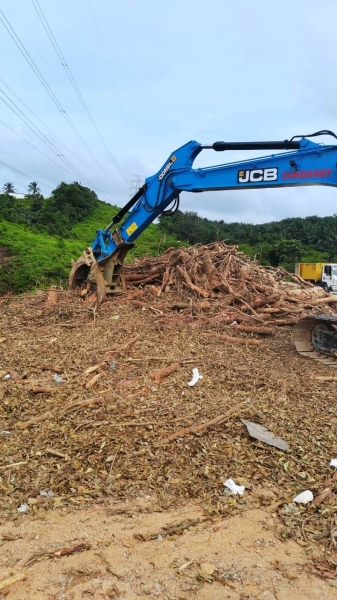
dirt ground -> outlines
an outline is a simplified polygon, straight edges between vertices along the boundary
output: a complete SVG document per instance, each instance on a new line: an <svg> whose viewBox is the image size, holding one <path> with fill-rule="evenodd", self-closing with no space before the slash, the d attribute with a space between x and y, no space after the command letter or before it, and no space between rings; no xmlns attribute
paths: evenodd
<svg viewBox="0 0 337 600"><path fill-rule="evenodd" d="M257 509L226 519L204 520L205 516L198 506L191 503L171 510L159 509L154 498L144 498L138 501L99 505L77 511L62 509L34 519L25 514L17 522L0 526L2 541L0 564L0 578L13 574L25 574L25 579L8 587L6 597L12 600L69 600L121 598L129 600L158 598L164 600L187 600L195 598L199 600L325 600L337 598L337 591L329 582L313 575L305 550L292 540L282 542L276 538L277 520L266 510ZM159 534L165 526L187 522L193 523L179 535L172 535L168 540ZM61 548L72 548L81 543L88 548L67 556L56 557L51 555ZM156 537L148 542L138 538L149 534Z"/></svg>
<svg viewBox="0 0 337 600"><path fill-rule="evenodd" d="M295 600L337 599L337 521L336 474L329 461L337 456L336 370L298 356L293 347L291 327L277 327L273 336L261 336L257 346L247 344L255 335L229 331L227 308L220 308L212 319L202 308L177 310L170 298L158 304L149 294L143 306L121 298L105 304L98 311L59 291L56 301L50 302L45 294L0 300L0 591L5 579L22 575L23 579L5 587L1 593L12 600L76 600L88 598L143 598L182 599ZM290 445L286 452L251 438L241 418L263 425ZM224 495L223 482L230 477L246 488L243 496ZM315 501L304 506L294 504L293 497L306 489L312 490ZM213 334L228 331L242 343L227 342ZM203 376L193 388L187 385L196 366ZM166 376L158 379L156 373L168 368ZM220 417L218 425L207 425Z"/></svg>

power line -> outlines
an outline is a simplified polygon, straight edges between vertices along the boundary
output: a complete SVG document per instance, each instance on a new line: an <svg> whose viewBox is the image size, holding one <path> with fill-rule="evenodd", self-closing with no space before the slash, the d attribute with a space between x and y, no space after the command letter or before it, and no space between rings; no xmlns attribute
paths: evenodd
<svg viewBox="0 0 337 600"><path fill-rule="evenodd" d="M137 192L141 187L144 183L144 178L140 175L134 175L134 177L130 182L131 185L130 186L131 196L133 196L135 192Z"/></svg>
<svg viewBox="0 0 337 600"><path fill-rule="evenodd" d="M95 16L92 6L91 0L87 0L91 11L94 24L101 48L109 76L115 96L117 104L119 108L122 118L124 126L126 127L125 119L116 89L116 86L112 76L110 67L107 58L102 41Z"/></svg>
<svg viewBox="0 0 337 600"><path fill-rule="evenodd" d="M106 174L107 174L104 168L95 156L85 141L60 103L42 74L20 40L0 8L1 17L0 15L0 20L23 56L36 75L56 106L87 150L95 161ZM116 183L111 180L114 185L123 193L123 191Z"/></svg>
<svg viewBox="0 0 337 600"><path fill-rule="evenodd" d="M53 152L69 167L74 171L76 175L85 180L89 184L92 189L96 189L98 191L102 194L102 192L95 186L62 154L52 142L50 142L46 136L40 130L21 110L7 95L4 91L0 89L0 92L6 96L9 100L17 109L15 110L5 99L0 96L0 100L4 102L25 124L27 126L38 136L41 141L47 145L49 149ZM18 110L21 114L21 116L17 111Z"/></svg>
<svg viewBox="0 0 337 600"><path fill-rule="evenodd" d="M35 179L31 177L32 176L26 174L15 168L9 165L8 164L1 161L0 160L0 164L6 167L11 170L16 172L21 175L31 180L32 181ZM48 187L51 189L53 189L49 186L45 186Z"/></svg>
<svg viewBox="0 0 337 600"><path fill-rule="evenodd" d="M18 22L38 54L40 58L44 63L49 71L51 70L50 66L47 61L46 58L39 49L35 43L34 40L20 18L19 18L12 5L8 0L4 0L12 12L15 18ZM51 72L59 88L63 88L62 89L65 94L65 88L62 82L56 76L55 72ZM74 102L72 98L69 99L74 105Z"/></svg>
<svg viewBox="0 0 337 600"><path fill-rule="evenodd" d="M21 114L21 116L3 97L2 99L0 95L0 100L4 102L35 134L43 141L57 156L70 165L75 174L80 176L84 178L91 185L89 181L81 173L76 167L71 165L70 161L67 160L60 152L53 143L49 141L47 137L40 131L28 117L26 117L19 107L10 99L4 91L0 89L0 91L17 109Z"/></svg>
<svg viewBox="0 0 337 600"><path fill-rule="evenodd" d="M62 170L64 168L51 158L45 153L38 148L27 139L19 133L13 128L0 118L0 123L5 127L12 132L18 137L20 138L26 143L30 146L36 151L45 157Z"/></svg>
<svg viewBox="0 0 337 600"><path fill-rule="evenodd" d="M111 180L107 178L103 175L97 172L92 166L87 163L80 157L59 138L53 132L46 123L43 122L38 116L10 86L6 83L4 79L0 77L0 81L11 93L26 109L57 141L61 144L72 154L86 167L90 169L97 175L107 181L111 182ZM115 194L118 192L104 192L107 193ZM12 102L8 95L5 96ZM0 88L0 91L4 92ZM24 116L28 119L26 115ZM32 123L33 127L35 125ZM22 114L24 114L21 110Z"/></svg>
<svg viewBox="0 0 337 600"><path fill-rule="evenodd" d="M122 171L114 157L111 153L109 148L104 139L97 125L79 88L56 39L50 27L38 0L31 0L31 1L42 24L64 69L88 117L98 136L105 148L112 161L124 179L127 181L126 177Z"/></svg>

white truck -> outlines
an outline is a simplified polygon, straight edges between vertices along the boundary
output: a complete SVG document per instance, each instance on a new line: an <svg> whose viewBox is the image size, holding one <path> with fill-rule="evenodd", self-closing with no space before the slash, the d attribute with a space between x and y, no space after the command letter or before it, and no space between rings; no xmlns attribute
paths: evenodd
<svg viewBox="0 0 337 600"><path fill-rule="evenodd" d="M322 263L295 263L295 273L304 279L322 287L327 292L337 292L337 264L331 263L332 264Z"/></svg>

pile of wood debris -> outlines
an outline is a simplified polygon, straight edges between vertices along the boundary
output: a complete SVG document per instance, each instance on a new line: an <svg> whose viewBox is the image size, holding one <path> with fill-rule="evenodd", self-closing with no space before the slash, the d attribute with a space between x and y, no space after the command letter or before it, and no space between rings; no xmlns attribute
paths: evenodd
<svg viewBox="0 0 337 600"><path fill-rule="evenodd" d="M262 506L281 517L279 537L294 537L312 553L319 553L329 564L329 573L335 575L337 561L336 474L329 461L337 456L335 436L337 379L333 373L321 373L322 366L295 353L288 325L310 311L332 313L334 298L281 269L263 268L232 247L217 243L209 246L167 251L162 257L142 259L127 267L128 293L98 306L94 301L57 289L17 298L0 298L0 517L18 519L71 505L76 506L109 497L121 499L144 495L159 497L163 502L183 502L188 496L199 500L207 512L227 516L253 506ZM290 449L282 450L251 438L243 420L262 425L286 442ZM223 494L223 482L230 477L247 489L242 497ZM315 502L305 506L295 505L292 498L308 488L314 493ZM192 387L188 386L195 366L203 377Z"/></svg>
<svg viewBox="0 0 337 600"><path fill-rule="evenodd" d="M155 297L175 298L176 309L191 309L212 315L221 313L225 322L232 323L233 319L241 324L256 325L294 325L300 317L311 312L322 312L323 305L325 314L336 314L329 305L334 305L336 298L326 293L320 288L292 273L288 273L285 269L261 266L258 262L252 260L234 246L229 246L222 242L216 242L209 245L178 249L169 249L160 257L136 259L131 265L125 265L125 277L129 290L136 287L149 292Z"/></svg>

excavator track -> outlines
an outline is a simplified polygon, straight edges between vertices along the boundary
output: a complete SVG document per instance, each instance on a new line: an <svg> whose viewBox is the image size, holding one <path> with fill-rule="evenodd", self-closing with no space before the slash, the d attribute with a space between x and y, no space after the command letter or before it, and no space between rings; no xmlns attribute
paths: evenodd
<svg viewBox="0 0 337 600"><path fill-rule="evenodd" d="M337 316L319 315L314 315L300 319L294 327L293 336L293 342L298 353L305 357L310 358L332 367L337 368Z"/></svg>

